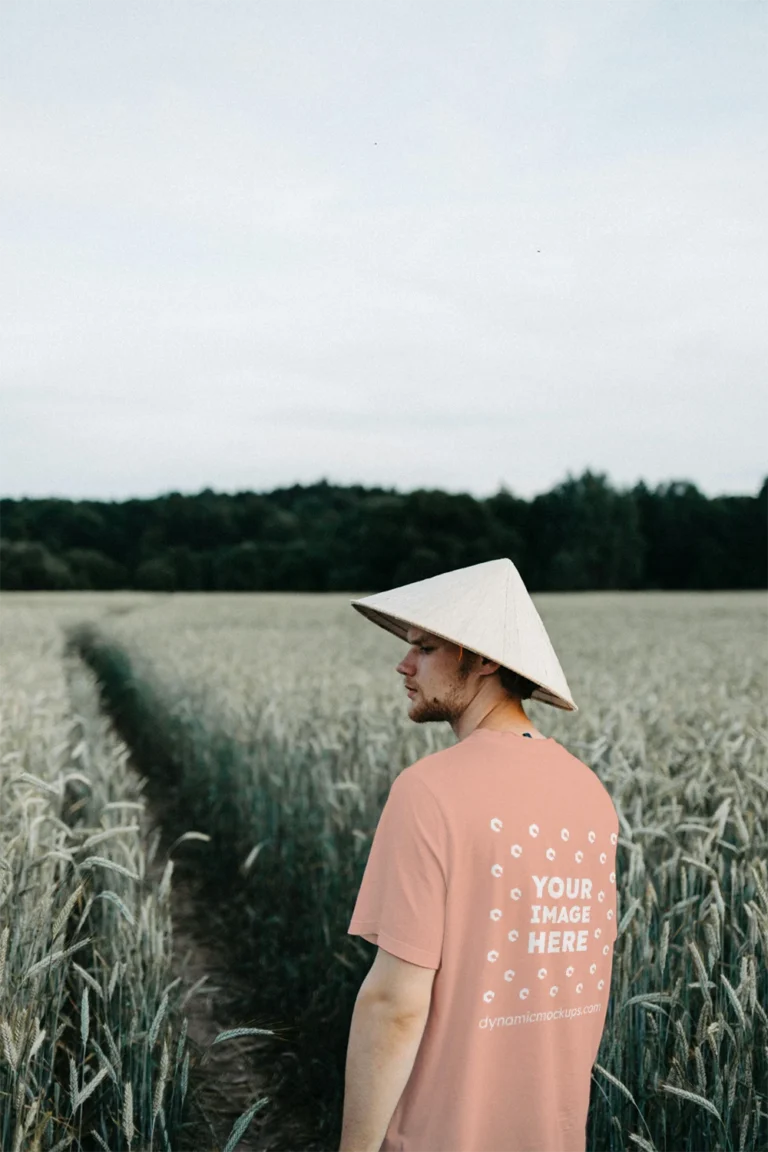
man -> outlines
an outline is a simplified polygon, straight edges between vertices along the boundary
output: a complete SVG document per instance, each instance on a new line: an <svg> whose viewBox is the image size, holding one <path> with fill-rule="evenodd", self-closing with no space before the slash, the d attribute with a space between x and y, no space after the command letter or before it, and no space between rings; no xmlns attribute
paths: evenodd
<svg viewBox="0 0 768 1152"><path fill-rule="evenodd" d="M615 869L618 817L607 790L588 767L529 723L521 701L532 697L571 713L578 710L538 613L513 563L504 557L351 602L357 611L406 641L409 650L396 669L403 679L413 722L448 721L457 737L457 744L422 758L396 776L379 820L348 932L377 945L376 958L358 993L349 1032L341 1152L585 1152L592 1069L606 1021L617 919Z"/></svg>

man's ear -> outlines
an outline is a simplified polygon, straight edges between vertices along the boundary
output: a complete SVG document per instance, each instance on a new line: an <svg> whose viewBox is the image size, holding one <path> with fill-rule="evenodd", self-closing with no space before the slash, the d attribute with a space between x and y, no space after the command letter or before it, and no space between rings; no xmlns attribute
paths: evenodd
<svg viewBox="0 0 768 1152"><path fill-rule="evenodd" d="M477 670L480 675L490 675L495 673L500 668L500 664L491 660L488 658L483 657L481 660L481 665Z"/></svg>

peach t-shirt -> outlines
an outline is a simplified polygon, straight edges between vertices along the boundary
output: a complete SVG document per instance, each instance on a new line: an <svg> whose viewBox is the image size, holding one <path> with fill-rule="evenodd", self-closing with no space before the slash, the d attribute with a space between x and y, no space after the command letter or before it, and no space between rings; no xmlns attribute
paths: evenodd
<svg viewBox="0 0 768 1152"><path fill-rule="evenodd" d="M556 741L481 728L451 747L419 759L395 778L378 823L348 931L409 962L437 970L428 1017L413 1069L388 1126L381 1152L585 1152L592 1069L606 1020L617 920L615 863L619 821L609 793L593 771Z"/></svg>

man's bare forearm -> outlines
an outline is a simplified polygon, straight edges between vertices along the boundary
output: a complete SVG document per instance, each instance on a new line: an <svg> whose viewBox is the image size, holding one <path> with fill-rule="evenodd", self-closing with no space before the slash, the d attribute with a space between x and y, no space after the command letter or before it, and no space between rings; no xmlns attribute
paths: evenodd
<svg viewBox="0 0 768 1152"><path fill-rule="evenodd" d="M426 1023L427 1011L417 1017L399 1018L393 1014L391 1006L380 1000L358 996L353 1013L346 1062L344 1106L340 1152L379 1152L391 1118L411 1073Z"/></svg>

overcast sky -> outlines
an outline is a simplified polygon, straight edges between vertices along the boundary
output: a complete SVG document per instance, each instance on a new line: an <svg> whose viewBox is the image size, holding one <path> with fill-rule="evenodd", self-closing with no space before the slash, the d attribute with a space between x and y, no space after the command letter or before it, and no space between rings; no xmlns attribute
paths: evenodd
<svg viewBox="0 0 768 1152"><path fill-rule="evenodd" d="M263 490L316 480L491 494L503 484L526 499L587 468L604 472L615 486L689 479L708 495L756 492L768 470L767 273L768 5L760 0L586 0L557 4L542 0L207 0L3 1L0 15L2 171L0 186L2 424L0 490L5 495L54 495L114 499L168 492Z"/></svg>

